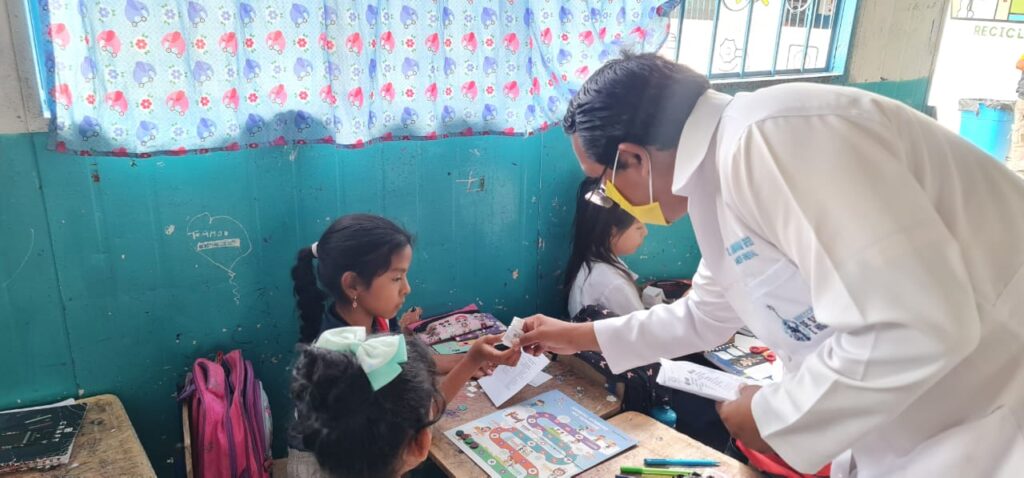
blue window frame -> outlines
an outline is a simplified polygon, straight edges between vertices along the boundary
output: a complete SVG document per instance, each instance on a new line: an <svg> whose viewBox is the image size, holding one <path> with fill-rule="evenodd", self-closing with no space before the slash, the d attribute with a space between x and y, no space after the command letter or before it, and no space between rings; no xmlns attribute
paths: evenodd
<svg viewBox="0 0 1024 478"><path fill-rule="evenodd" d="M661 50L662 55L702 72L713 80L770 77L801 74L844 73L856 0L686 0L672 15L669 38Z"/></svg>
<svg viewBox="0 0 1024 478"><path fill-rule="evenodd" d="M49 22L48 13L43 6L46 2L39 0L22 0L24 6L25 18L27 22L27 29L32 44L31 51L35 64L36 82L41 111L41 115L45 118L51 118L54 105L52 96L47 93L52 85L48 85L48 80L53 77L50 72L53 68L52 51L47 49L46 34L46 26ZM16 37L14 41L20 41Z"/></svg>

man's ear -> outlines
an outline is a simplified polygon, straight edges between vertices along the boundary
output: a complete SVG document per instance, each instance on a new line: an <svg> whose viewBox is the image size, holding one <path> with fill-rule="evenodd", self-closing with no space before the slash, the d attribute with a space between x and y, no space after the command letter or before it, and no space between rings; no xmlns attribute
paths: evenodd
<svg viewBox="0 0 1024 478"><path fill-rule="evenodd" d="M639 166L648 170L650 169L649 161L650 157L647 149L640 145L633 143L620 143L618 147L618 170L632 169ZM646 171L641 171L641 173L646 173Z"/></svg>
<svg viewBox="0 0 1024 478"><path fill-rule="evenodd" d="M617 170L633 170L643 178L647 178L651 173L652 168L651 163L652 158L650 151L646 148L640 145L633 143L620 143L618 147L618 153L619 157Z"/></svg>

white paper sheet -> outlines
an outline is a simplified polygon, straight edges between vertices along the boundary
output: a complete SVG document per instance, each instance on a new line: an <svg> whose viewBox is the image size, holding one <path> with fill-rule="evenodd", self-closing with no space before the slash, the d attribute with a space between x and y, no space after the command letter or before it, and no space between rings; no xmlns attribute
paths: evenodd
<svg viewBox="0 0 1024 478"><path fill-rule="evenodd" d="M529 383L540 372L551 362L544 354L537 357L524 353L515 367L500 366L495 369L492 375L478 379L478 383L496 407L499 407Z"/></svg>
<svg viewBox="0 0 1024 478"><path fill-rule="evenodd" d="M531 386L538 387L553 377L546 372L540 371L529 383Z"/></svg>
<svg viewBox="0 0 1024 478"><path fill-rule="evenodd" d="M661 367L656 380L658 384L718 401L727 401L736 399L740 388L749 383L740 377L721 371L683 361L677 362L661 358Z"/></svg>
<svg viewBox="0 0 1024 478"><path fill-rule="evenodd" d="M765 362L745 370L746 376L759 381L763 381L771 378L773 373L773 363Z"/></svg>

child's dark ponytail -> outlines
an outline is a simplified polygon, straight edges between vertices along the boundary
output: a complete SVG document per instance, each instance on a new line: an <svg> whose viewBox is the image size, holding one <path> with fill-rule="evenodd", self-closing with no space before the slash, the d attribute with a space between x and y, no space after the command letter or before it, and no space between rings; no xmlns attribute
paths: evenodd
<svg viewBox="0 0 1024 478"><path fill-rule="evenodd" d="M311 343L319 334L325 307L326 294L319 288L314 265L315 255L310 247L306 247L299 250L296 262L291 271L291 275L294 283L293 290L299 312L300 326L300 343Z"/></svg>
<svg viewBox="0 0 1024 478"><path fill-rule="evenodd" d="M393 255L412 244L412 237L408 232L385 218L366 214L352 214L337 219L327 228L318 241L316 255L308 245L299 251L296 263L291 272L294 283L293 289L300 316L300 343L310 343L319 335L328 296L335 301L352 302L353 298L345 296L341 288L341 280L345 273L352 272L364 285L369 286L375 278L389 269Z"/></svg>

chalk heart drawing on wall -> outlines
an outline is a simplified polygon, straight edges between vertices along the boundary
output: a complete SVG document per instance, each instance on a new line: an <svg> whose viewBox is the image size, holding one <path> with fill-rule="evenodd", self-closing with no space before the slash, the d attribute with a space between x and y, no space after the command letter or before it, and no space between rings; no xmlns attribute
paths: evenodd
<svg viewBox="0 0 1024 478"><path fill-rule="evenodd" d="M252 252L252 245L247 231L243 225L230 216L212 216L208 211L190 218L186 231L186 236L190 242L192 250L228 274L229 282L233 287L232 294L237 305L240 301L239 287L235 281L236 273L234 269L237 263Z"/></svg>

